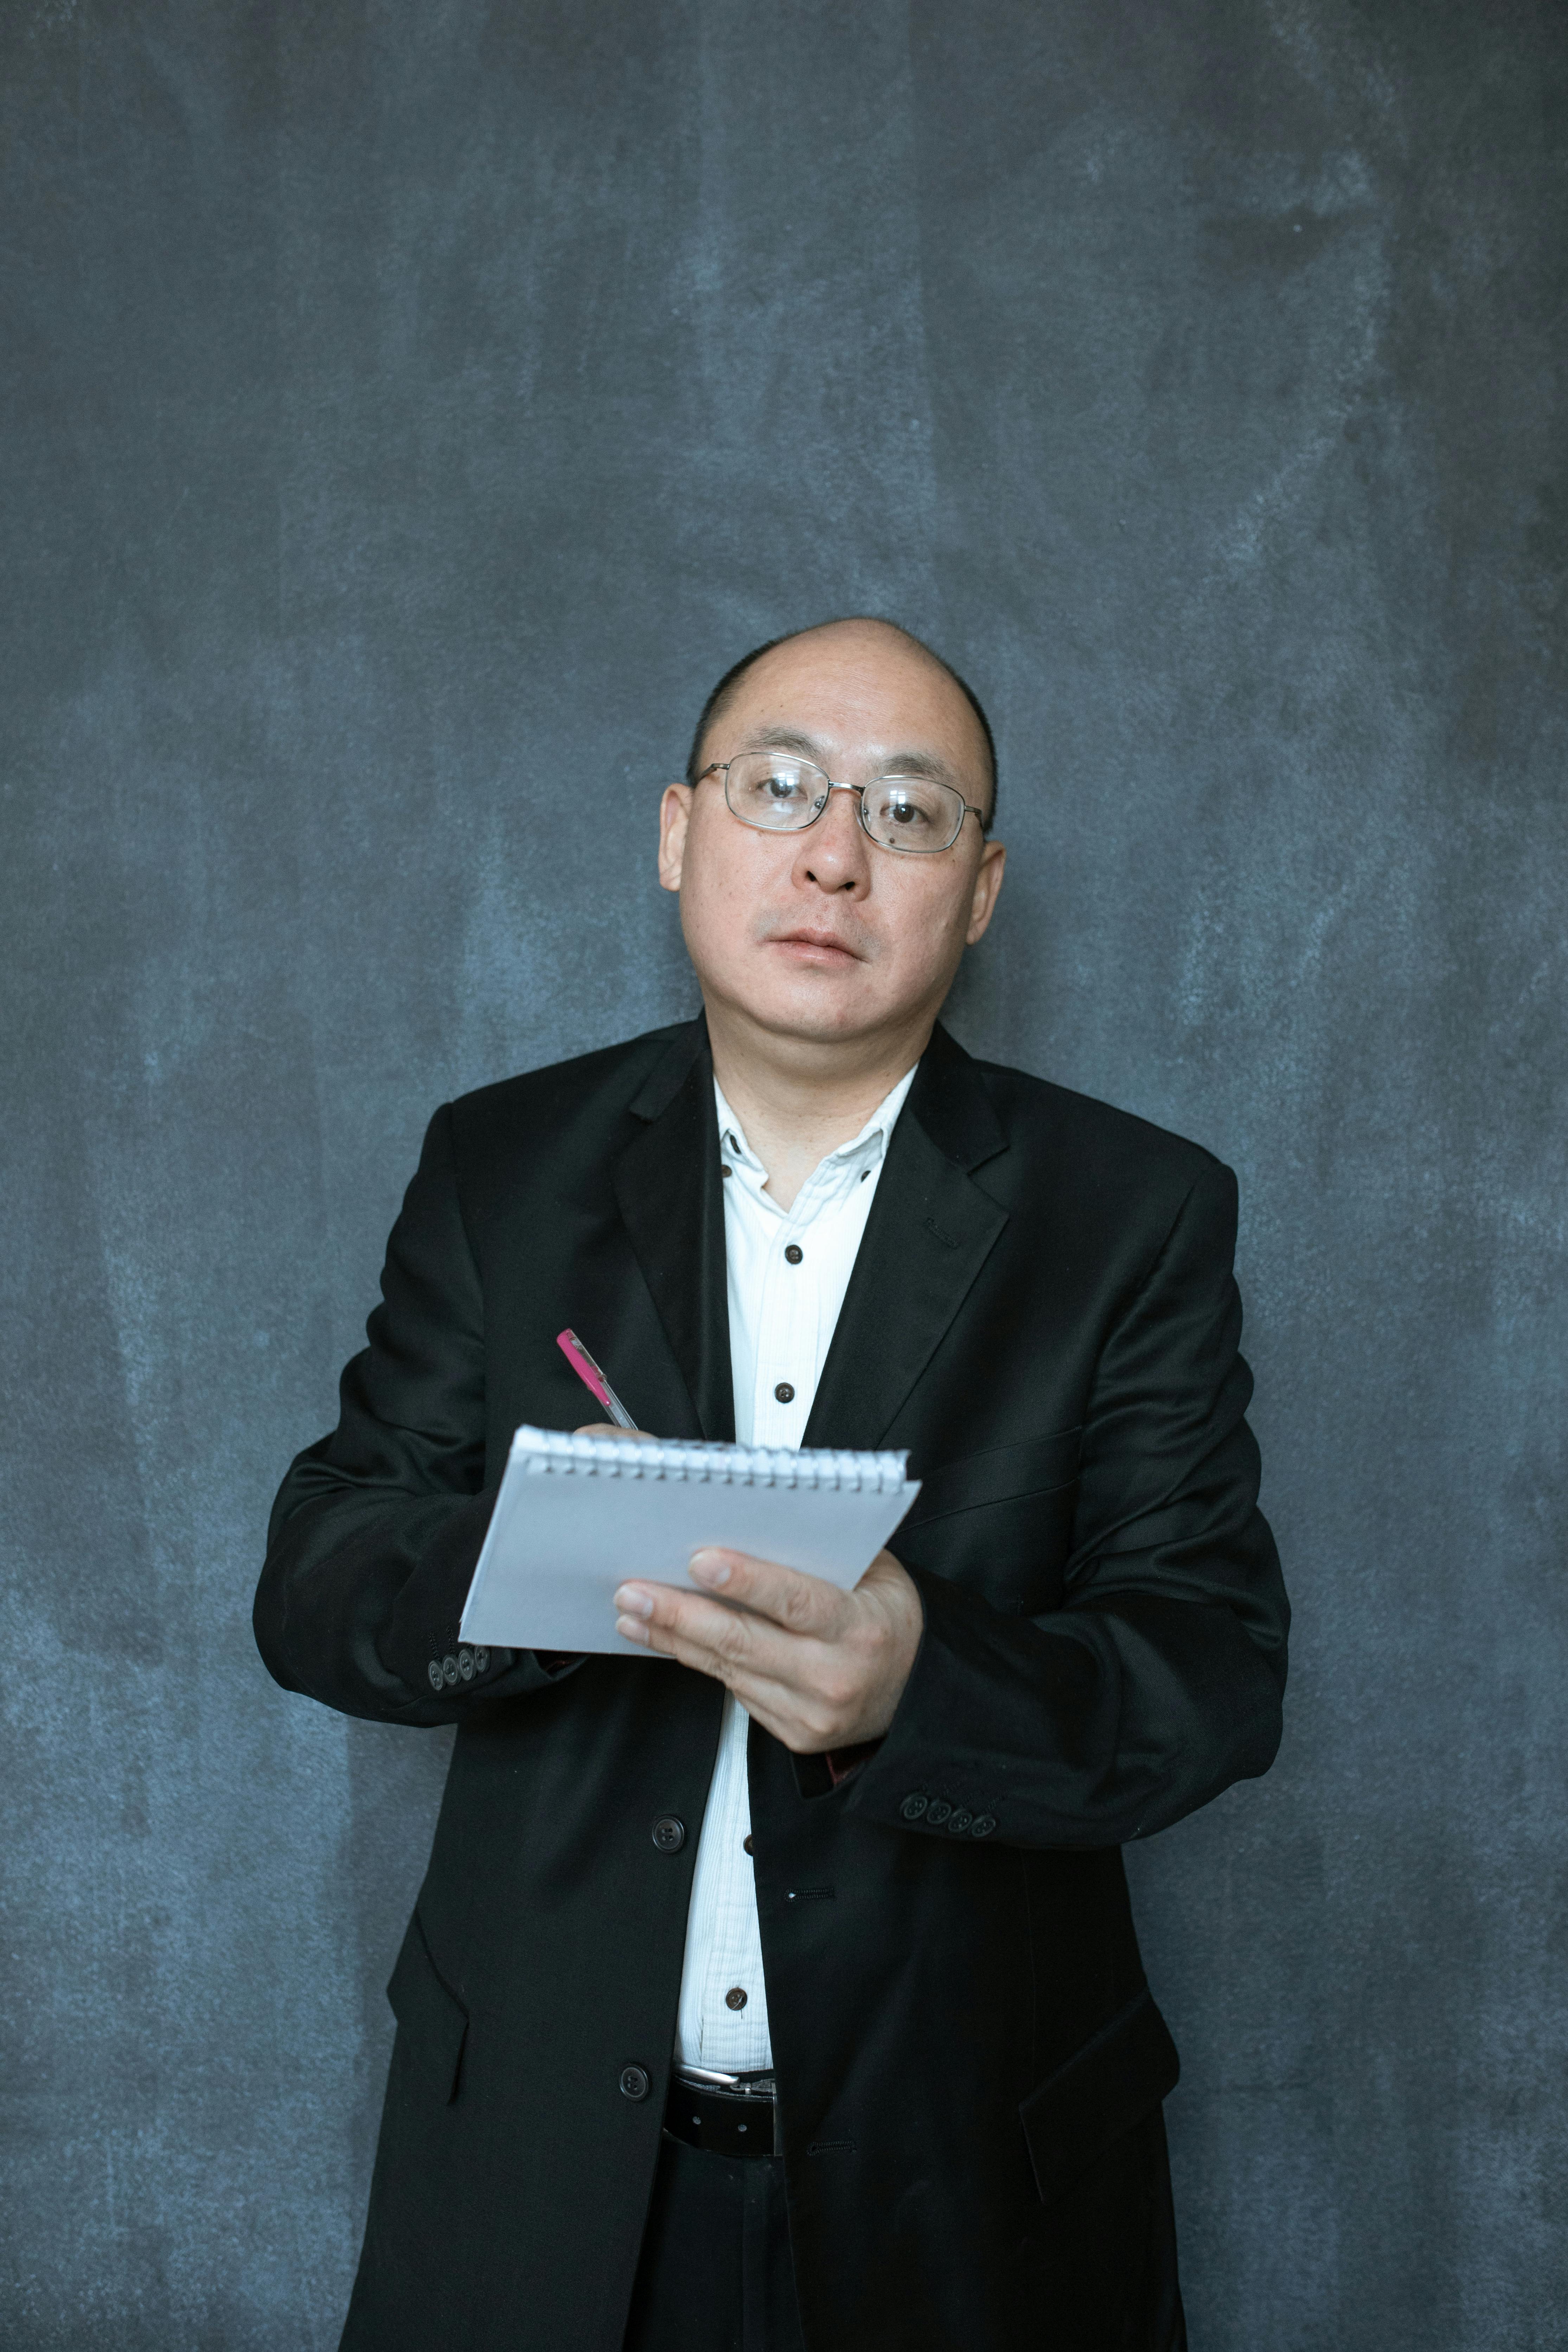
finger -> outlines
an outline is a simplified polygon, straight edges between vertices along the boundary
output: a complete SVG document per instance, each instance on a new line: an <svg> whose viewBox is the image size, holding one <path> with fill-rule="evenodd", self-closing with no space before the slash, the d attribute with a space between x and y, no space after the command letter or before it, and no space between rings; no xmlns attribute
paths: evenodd
<svg viewBox="0 0 1568 2352"><path fill-rule="evenodd" d="M657 1583L632 1581L618 1587L615 1595L617 1629L626 1637L726 1681L743 1670L757 1671L766 1653L786 1649L794 1638L763 1620L702 1594Z"/></svg>
<svg viewBox="0 0 1568 2352"><path fill-rule="evenodd" d="M608 1423L598 1422L578 1426L574 1433L613 1438L632 1438L645 1442L657 1442L651 1433L635 1429L629 1430Z"/></svg>
<svg viewBox="0 0 1568 2352"><path fill-rule="evenodd" d="M788 1633L760 1617L672 1587L628 1584L618 1589L616 1631L627 1641L664 1654L725 1685L751 1709L754 1698L786 1711L816 1712L824 1664L833 1654L818 1641Z"/></svg>
<svg viewBox="0 0 1568 2352"><path fill-rule="evenodd" d="M751 1717L791 1751L799 1754L819 1753L845 1743L843 1712L840 1706L814 1688L742 1674L728 1685Z"/></svg>
<svg viewBox="0 0 1568 2352"><path fill-rule="evenodd" d="M713 1646L691 1637L689 1628L680 1624L655 1625L652 1620L623 1614L616 1619L616 1630L632 1643L671 1657L728 1687L752 1718L793 1752L812 1753L832 1744L835 1730L809 1693L791 1684L750 1671L736 1660L721 1656Z"/></svg>
<svg viewBox="0 0 1568 2352"><path fill-rule="evenodd" d="M764 1617L791 1633L829 1641L838 1638L849 1614L845 1595L836 1586L806 1573L726 1549L706 1548L693 1554L688 1567L693 1582Z"/></svg>
<svg viewBox="0 0 1568 2352"><path fill-rule="evenodd" d="M815 1752L834 1744L842 1732L847 1707L853 1713L858 1693L841 1651L812 1638L790 1633L758 1617L737 1612L669 1587L629 1585L617 1589L616 1630L630 1643L668 1656L729 1687L751 1715L794 1752Z"/></svg>
<svg viewBox="0 0 1568 2352"><path fill-rule="evenodd" d="M855 1591L864 1591L884 1585L890 1580L896 1582L909 1582L908 1573L892 1552L885 1548L879 1552L858 1580Z"/></svg>

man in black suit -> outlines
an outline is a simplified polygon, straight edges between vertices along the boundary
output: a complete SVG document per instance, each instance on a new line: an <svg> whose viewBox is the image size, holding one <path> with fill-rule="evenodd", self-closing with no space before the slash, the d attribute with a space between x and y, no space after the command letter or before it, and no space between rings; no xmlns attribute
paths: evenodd
<svg viewBox="0 0 1568 2352"><path fill-rule="evenodd" d="M338 1430L297 1459L277 1500L255 1624L276 1679L354 1716L458 1728L431 1863L388 1990L398 2024L363 2255L343 2343L381 2352L809 2347L811 2352L1173 2352L1184 2340L1162 2113L1176 2055L1143 1978L1119 1851L1270 1764L1279 1738L1288 1609L1258 1488L1234 1278L1235 1180L1204 1150L1089 1099L967 1055L936 1023L963 950L984 932L1002 877L990 731L970 691L929 651L889 625L853 621L789 637L736 667L709 700L686 779L664 796L659 878L677 891L705 1011L696 1021L480 1091L437 1112L392 1238L368 1346L344 1370ZM687 1591L627 1579L616 1599L625 1654L574 1659L465 1647L458 1623L514 1426L578 1423L581 1392L552 1339L579 1327L644 1424L664 1436L910 1449L919 1501L851 1595L765 1562L701 1553Z"/></svg>

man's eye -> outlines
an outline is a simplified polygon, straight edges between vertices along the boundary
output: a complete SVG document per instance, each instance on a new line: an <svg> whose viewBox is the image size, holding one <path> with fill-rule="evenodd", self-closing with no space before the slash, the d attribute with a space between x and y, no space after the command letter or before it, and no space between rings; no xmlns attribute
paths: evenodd
<svg viewBox="0 0 1568 2352"><path fill-rule="evenodd" d="M785 773L773 773L765 780L763 788L766 795L776 800L787 801L804 796L800 778Z"/></svg>

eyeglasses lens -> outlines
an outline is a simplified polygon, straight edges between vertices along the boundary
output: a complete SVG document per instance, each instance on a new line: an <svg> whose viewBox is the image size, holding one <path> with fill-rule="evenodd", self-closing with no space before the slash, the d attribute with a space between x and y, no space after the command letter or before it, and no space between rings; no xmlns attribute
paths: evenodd
<svg viewBox="0 0 1568 2352"><path fill-rule="evenodd" d="M964 804L961 793L931 779L892 777L879 781L863 793L864 823L868 833L880 845L903 852L931 853L950 847L962 824Z"/></svg>
<svg viewBox="0 0 1568 2352"><path fill-rule="evenodd" d="M725 795L733 813L749 824L770 830L796 830L811 823L827 792L828 779L812 764L782 754L744 754L731 762L725 777Z"/></svg>
<svg viewBox="0 0 1568 2352"><path fill-rule="evenodd" d="M829 790L828 777L812 763L781 753L749 753L730 761L724 781L726 799L734 814L749 824L765 830L789 831L805 829L819 814ZM862 822L870 837L882 847L903 853L930 854L950 847L962 827L964 805L962 793L931 779L890 776L868 786L861 796Z"/></svg>

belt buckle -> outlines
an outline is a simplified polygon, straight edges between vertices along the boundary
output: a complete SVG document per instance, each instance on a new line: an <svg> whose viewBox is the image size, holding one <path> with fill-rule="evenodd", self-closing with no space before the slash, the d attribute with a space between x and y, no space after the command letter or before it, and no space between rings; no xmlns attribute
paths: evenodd
<svg viewBox="0 0 1568 2352"><path fill-rule="evenodd" d="M738 2158L772 2156L779 2153L776 2086L772 2070L744 2075L692 2066L678 2068L669 2104L679 2120L674 2135L705 2152ZM683 2115L679 2102L682 2090L691 2095L690 2106Z"/></svg>
<svg viewBox="0 0 1568 2352"><path fill-rule="evenodd" d="M776 2104L776 2083L773 2070L761 2070L749 2074L732 2074L683 2064L677 2070L679 2078L699 2088L725 2095L766 2099Z"/></svg>

